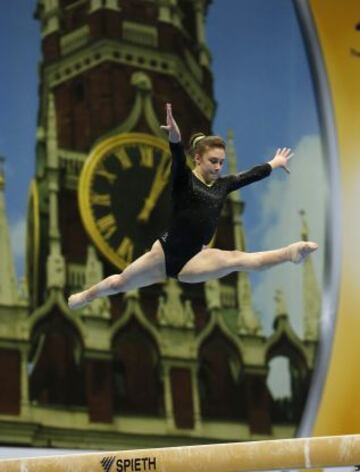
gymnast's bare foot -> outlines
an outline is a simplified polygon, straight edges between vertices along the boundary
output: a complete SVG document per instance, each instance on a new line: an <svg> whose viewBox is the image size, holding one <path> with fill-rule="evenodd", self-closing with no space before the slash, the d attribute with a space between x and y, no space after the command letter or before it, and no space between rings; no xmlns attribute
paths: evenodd
<svg viewBox="0 0 360 472"><path fill-rule="evenodd" d="M77 309L81 308L86 305L90 302L89 297L87 297L87 291L84 291L71 295L68 300L68 305L70 309Z"/></svg>
<svg viewBox="0 0 360 472"><path fill-rule="evenodd" d="M294 262L292 263L298 264L302 262L309 254L317 250L319 246L317 243L308 241L298 241L300 242L293 243L288 246L287 247L289 255L289 261Z"/></svg>

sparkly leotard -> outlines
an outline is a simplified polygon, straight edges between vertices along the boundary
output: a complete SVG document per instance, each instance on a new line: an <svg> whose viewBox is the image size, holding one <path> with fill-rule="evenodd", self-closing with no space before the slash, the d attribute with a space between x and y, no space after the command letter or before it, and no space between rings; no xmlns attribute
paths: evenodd
<svg viewBox="0 0 360 472"><path fill-rule="evenodd" d="M245 172L218 178L212 185L208 186L196 177L187 165L182 143L169 143L172 156L172 166L171 170L172 182L172 194L173 206L171 218L168 230L160 236L159 240L164 250L167 276L175 278L186 263L190 259L197 253L202 250L203 245L208 244L214 235L223 204L228 193L270 175L272 169L270 164L266 163L257 166Z"/></svg>

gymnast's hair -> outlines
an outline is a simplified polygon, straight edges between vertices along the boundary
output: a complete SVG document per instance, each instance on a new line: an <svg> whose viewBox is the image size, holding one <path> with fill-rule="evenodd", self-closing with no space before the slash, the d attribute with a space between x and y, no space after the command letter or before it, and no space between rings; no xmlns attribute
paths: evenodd
<svg viewBox="0 0 360 472"><path fill-rule="evenodd" d="M208 149L219 148L226 149L225 141L219 136L213 135L208 136L201 132L197 132L190 137L189 143L189 147L188 152L191 157L194 158L195 154L199 154L201 157Z"/></svg>

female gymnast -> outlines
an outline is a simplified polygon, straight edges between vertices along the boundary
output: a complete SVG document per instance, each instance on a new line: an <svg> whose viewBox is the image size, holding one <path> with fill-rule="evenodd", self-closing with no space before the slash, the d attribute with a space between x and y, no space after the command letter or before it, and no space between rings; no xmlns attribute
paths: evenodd
<svg viewBox="0 0 360 472"><path fill-rule="evenodd" d="M173 211L168 230L155 241L150 250L127 266L122 273L110 276L97 284L81 292L69 296L68 304L71 309L81 308L96 298L123 292L161 282L168 277L177 278L180 282L191 283L205 282L210 279L219 278L236 271L262 270L286 262L299 263L309 254L317 249L318 245L314 242L300 241L275 250L251 253L234 250L222 250L206 246L213 237L223 204L228 193L268 176L274 168L282 168L289 173L287 165L289 160L293 155L289 148L278 149L272 160L237 175L220 176L225 157L225 144L221 137L215 136L206 136L201 133L194 134L189 142L195 166L192 171L187 165L179 129L172 114L171 104L166 104L166 125L160 127L168 132L172 161L171 168Z"/></svg>

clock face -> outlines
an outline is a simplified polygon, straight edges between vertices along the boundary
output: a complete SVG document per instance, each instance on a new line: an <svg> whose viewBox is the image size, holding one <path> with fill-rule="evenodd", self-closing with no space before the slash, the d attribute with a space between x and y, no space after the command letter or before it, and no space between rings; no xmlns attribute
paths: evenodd
<svg viewBox="0 0 360 472"><path fill-rule="evenodd" d="M107 139L96 146L86 161L79 181L79 198L80 212L86 229L98 248L110 262L122 270L131 262L147 250L166 228L170 211L170 200L168 180L170 171L171 161L168 143L158 138L140 133L128 133Z"/></svg>

